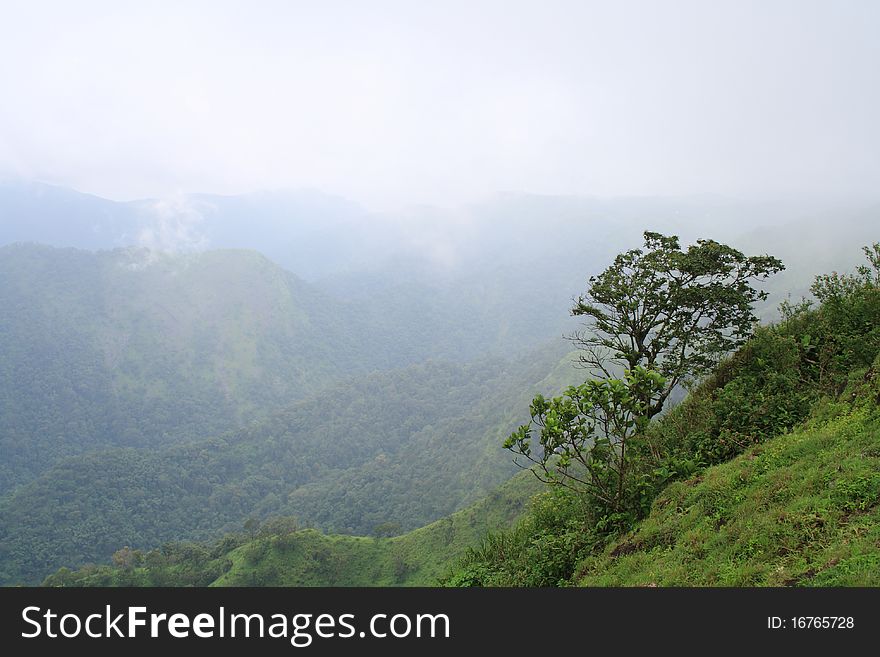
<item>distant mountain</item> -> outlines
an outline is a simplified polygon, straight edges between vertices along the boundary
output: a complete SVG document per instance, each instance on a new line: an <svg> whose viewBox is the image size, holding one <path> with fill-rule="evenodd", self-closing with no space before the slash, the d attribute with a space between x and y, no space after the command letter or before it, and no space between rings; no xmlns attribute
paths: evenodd
<svg viewBox="0 0 880 657"><path fill-rule="evenodd" d="M59 458L110 446L153 446L221 432L266 413L342 377L389 366L388 346L367 348L371 335L356 329L347 309L254 252L227 251L171 256L136 248L95 253L30 245L0 247L0 458L0 492L48 468Z"/></svg>
<svg viewBox="0 0 880 657"><path fill-rule="evenodd" d="M136 244L139 223L137 207L133 204L120 203L65 188L34 182L0 179L0 245L22 242L37 242L57 246L91 249L106 249Z"/></svg>
<svg viewBox="0 0 880 657"><path fill-rule="evenodd" d="M34 242L61 247L73 247L94 250L133 246L161 251L182 252L235 248L256 250L301 276L311 278L364 266L387 255L398 238L377 228L366 210L347 200L311 190L264 192L235 196L200 194L182 194L170 199L146 199L127 202L118 202L42 183L0 180L0 245L21 242Z"/></svg>
<svg viewBox="0 0 880 657"><path fill-rule="evenodd" d="M180 194L170 198L118 202L56 186L21 180L0 179L0 246L21 241L94 250L131 246L175 252L233 249L253 249L308 281L360 278L362 274L403 269L440 280L466 279L502 268L529 267L538 276L557 275L570 287L572 275L582 278L607 261L609 255L638 242L643 229L679 234L685 240L707 237L736 243L756 234L773 237L767 247L776 251L787 242L784 232L802 225L833 225L840 228L826 238L845 252L856 236L860 239L878 208L843 203L820 205L794 202L746 201L715 196L597 198L506 193L495 195L482 202L456 208L412 207L393 213L374 213L350 200L313 190L276 190L229 196L210 194Z"/></svg>
<svg viewBox="0 0 880 657"><path fill-rule="evenodd" d="M255 192L241 195L182 194L172 198L117 202L36 182L0 180L0 245L25 241L95 250L132 246L181 253L221 249L253 249L340 300L362 299L392 327L413 327L439 323L444 329L424 337L442 342L484 346L487 332L501 349L522 347L564 331L571 298L585 289L587 278L604 268L616 253L641 243L641 232L647 229L679 235L685 244L699 238L713 238L749 252L768 252L782 258L789 269L771 283L772 299L761 311L762 319L774 318L776 305L789 293L804 294L815 274L845 265L853 248L873 241L878 207L865 204L746 201L711 195L603 198L506 193L461 208L412 207L393 214L374 214L352 201L313 190ZM466 316L470 322L459 326L452 319Z"/></svg>

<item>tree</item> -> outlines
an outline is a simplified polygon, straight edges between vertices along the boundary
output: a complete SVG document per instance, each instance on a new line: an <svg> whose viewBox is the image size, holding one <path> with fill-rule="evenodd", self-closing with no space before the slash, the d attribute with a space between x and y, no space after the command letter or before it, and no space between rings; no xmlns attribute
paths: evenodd
<svg viewBox="0 0 880 657"><path fill-rule="evenodd" d="M619 379L590 380L579 386L570 386L562 396L547 400L541 395L535 397L530 407L531 421L511 434L505 442L504 447L525 458L538 468L532 470L541 481L589 494L603 509L611 524L622 524L628 520L627 514L634 506L632 496L638 493L639 472L634 469L633 447L648 420L646 402L664 388L665 381L657 372L638 366ZM539 428L538 444L540 449L532 451L533 427Z"/></svg>
<svg viewBox="0 0 880 657"><path fill-rule="evenodd" d="M839 381L841 376L855 369L870 366L876 356L880 338L880 242L863 248L868 263L857 267L855 274L834 272L830 274L817 276L810 290L821 303L815 320L826 337L822 345L809 345L819 349L816 353L819 379L820 383L827 379ZM798 307L790 305L782 311L792 316L797 311ZM805 348L809 344L811 337L807 332L803 339ZM809 307L808 302L801 302L800 310Z"/></svg>
<svg viewBox="0 0 880 657"><path fill-rule="evenodd" d="M571 314L588 318L585 329L569 337L581 351L579 362L603 378L612 379L623 370L633 371L639 366L658 371L665 381L663 388L641 400L646 418L652 417L661 411L666 400L673 389L711 371L720 358L745 342L751 334L756 320L752 306L757 301L766 299L768 293L753 288L751 282L785 269L781 261L769 255L748 257L732 247L710 240L699 240L685 251L681 250L678 237L644 232L644 249L634 249L618 255L612 265L600 274L590 278L587 291L576 300Z"/></svg>
<svg viewBox="0 0 880 657"><path fill-rule="evenodd" d="M677 237L644 232L644 249L634 249L618 255L611 266L599 275L590 278L588 290L578 298L571 314L589 318L586 328L570 337L582 351L578 361L598 378L567 389L563 395L548 401L538 394L530 404L531 421L511 434L503 446L529 461L536 476L543 481L587 494L597 507L599 523L606 528L621 527L643 512L656 478L665 479L659 459L643 436L649 420L660 412L673 389L710 371L721 357L748 340L756 321L751 304L768 296L750 284L783 269L781 261L769 255L748 257L735 249L711 240L700 240L683 252ZM537 427L539 431L535 448L532 432Z"/></svg>
<svg viewBox="0 0 880 657"><path fill-rule="evenodd" d="M130 547L126 546L121 549L116 551L112 556L113 563L122 570L129 571L143 563L143 553L139 550L132 550Z"/></svg>

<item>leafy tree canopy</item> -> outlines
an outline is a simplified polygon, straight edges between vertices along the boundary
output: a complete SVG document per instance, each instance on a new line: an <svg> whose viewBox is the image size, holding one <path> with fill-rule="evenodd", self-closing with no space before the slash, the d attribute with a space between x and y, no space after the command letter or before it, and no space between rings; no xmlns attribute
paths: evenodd
<svg viewBox="0 0 880 657"><path fill-rule="evenodd" d="M664 386L644 400L646 417L651 417L660 412L671 391L677 386L711 371L720 358L745 342L757 321L752 305L768 295L751 284L785 268L781 261L769 255L747 256L732 247L710 240L699 240L685 250L681 249L678 237L644 232L644 248L631 250L617 256L613 264L600 274L590 278L587 291L576 300L571 314L587 318L586 328L569 337L582 351L579 359L582 364L604 378L613 379L623 369L633 371L638 365L657 371L665 381Z"/></svg>

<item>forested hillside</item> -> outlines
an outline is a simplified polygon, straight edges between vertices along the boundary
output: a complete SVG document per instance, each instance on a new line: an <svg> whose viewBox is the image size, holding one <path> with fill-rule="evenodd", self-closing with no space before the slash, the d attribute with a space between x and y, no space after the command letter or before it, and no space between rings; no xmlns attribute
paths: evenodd
<svg viewBox="0 0 880 657"><path fill-rule="evenodd" d="M0 331L2 348L0 378L0 491L7 491L41 473L60 460L76 454L114 446L153 447L224 432L355 372L388 366L390 343L365 350L366 336L356 329L346 310L254 252L232 251L183 256L164 255L140 249L96 253L16 244L0 249ZM354 357L366 351L371 357Z"/></svg>
<svg viewBox="0 0 880 657"><path fill-rule="evenodd" d="M516 411L535 390L552 390L576 375L557 345L530 354L519 363L496 358L467 364L431 363L344 382L277 413L263 423L217 437L150 449L110 449L68 458L0 500L0 561L5 582L33 581L60 566L105 560L123 544L146 550L171 540L206 539L240 527L248 519L280 514L296 516L304 524L332 531L370 535L378 524L389 523L395 533L421 526L479 498L512 474L513 464L500 456L499 441L516 423Z"/></svg>
<svg viewBox="0 0 880 657"><path fill-rule="evenodd" d="M572 259L541 279L534 276L547 265L512 267L488 261L448 270L398 257L374 263L358 273L339 272L316 283L305 282L255 252L241 250L168 253L132 248L92 252L19 243L0 248L0 345L0 582L35 582L58 567L105 561L123 545L146 552L170 541L208 541L270 516L296 517L300 527L356 536L406 532L453 513L501 484L514 470L499 448L536 392L555 392L587 373L572 369L561 335L570 318L550 311L560 306L572 271L598 268ZM502 549L522 580L465 565L447 581L458 583L555 583L574 580L574 563L610 541L609 527L597 530L588 505L557 492L542 500L516 531L491 537L474 564ZM818 392L832 395L826 366L820 388L791 383L792 395L773 392L715 412L702 447L677 448L645 471L644 497L651 500L669 482L733 455L729 436L755 431L742 417L756 407L765 409L754 421L769 438L805 419ZM796 322L831 312L787 305L785 322L763 330L730 363L766 346L767 335L788 331L804 353L827 355L840 345L818 346L819 329L797 333ZM537 533L563 563L532 568L513 557ZM530 221L509 223L508 247L530 239ZM663 435L683 410L676 409L653 424L648 435ZM592 249L613 249L611 233L597 233ZM682 408L694 408L711 376ZM736 393L726 391L715 404L732 403ZM776 299L786 298L777 281L770 286ZM756 308L763 318L775 317L766 305ZM575 522L577 531L560 530L557 524ZM555 336L544 348L524 349ZM486 243L486 254L492 255L500 244ZM314 532L315 548L327 538Z"/></svg>

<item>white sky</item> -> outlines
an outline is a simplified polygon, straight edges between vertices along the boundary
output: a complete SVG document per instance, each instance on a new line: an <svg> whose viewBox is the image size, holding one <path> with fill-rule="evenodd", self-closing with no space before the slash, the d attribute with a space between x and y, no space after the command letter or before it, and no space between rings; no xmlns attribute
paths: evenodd
<svg viewBox="0 0 880 657"><path fill-rule="evenodd" d="M232 193L279 187L315 187L383 209L418 202L453 205L503 191L603 195L715 193L743 196L842 195L876 197L880 175L880 1L595 2L364 1L358 2L6 2L0 2L0 174L36 178L117 199L168 195L185 191Z"/></svg>

